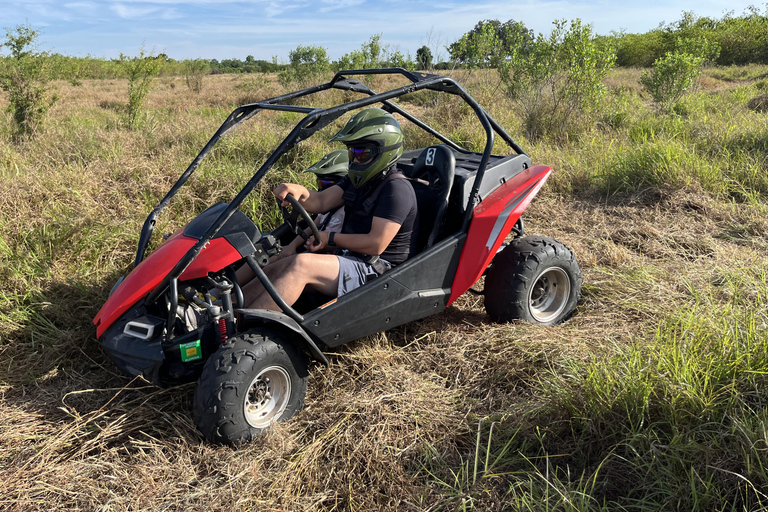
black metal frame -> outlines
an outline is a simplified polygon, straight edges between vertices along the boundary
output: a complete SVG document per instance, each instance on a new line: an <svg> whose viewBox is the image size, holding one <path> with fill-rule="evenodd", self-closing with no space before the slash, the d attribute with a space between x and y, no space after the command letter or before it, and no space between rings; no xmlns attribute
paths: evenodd
<svg viewBox="0 0 768 512"><path fill-rule="evenodd" d="M471 153L389 100L424 89L452 94L461 97L475 112L486 134L486 143L465 212L462 231L466 231L471 219L473 203L481 185L494 142L494 133L498 134L517 154L526 154L520 147L501 127L465 90L449 77L413 72L400 68L387 69L346 70L337 72L330 82L239 107L233 111L153 211L148 216L143 226L139 241L134 265L138 265L143 259L158 217L178 191L187 181L220 138L235 127L249 119L262 110L273 110L307 114L272 153L237 195L194 245L145 299L145 304L153 304L167 289L176 290L179 277L217 233L280 157L304 140L350 111L380 103L386 111L398 114L423 129L454 150L463 153ZM336 89L366 94L370 96L325 109L287 105L283 103L331 89ZM381 93L376 93L364 84L346 76L353 75L397 75L401 75L410 80L411 84ZM258 265L250 258L248 262L267 291L288 316L298 323L304 322L304 318L284 301Z"/></svg>

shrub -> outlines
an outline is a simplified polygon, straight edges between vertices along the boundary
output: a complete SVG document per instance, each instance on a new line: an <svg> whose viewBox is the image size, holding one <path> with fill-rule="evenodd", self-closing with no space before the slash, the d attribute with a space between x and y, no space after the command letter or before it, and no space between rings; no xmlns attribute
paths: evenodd
<svg viewBox="0 0 768 512"><path fill-rule="evenodd" d="M334 63L334 67L338 70L349 69L365 69L389 67L398 67L408 69L412 69L421 65L418 60L420 55L424 56L424 50L429 51L429 48L425 46L417 50L417 60L415 63L410 55L405 55L398 50L391 50L389 45L382 45L381 41L382 33L371 35L368 41L362 44L359 50L354 50L342 56L339 60ZM429 58L431 64L432 55L430 51Z"/></svg>
<svg viewBox="0 0 768 512"><path fill-rule="evenodd" d="M287 87L296 84L302 87L310 85L319 81L322 76L329 71L330 67L326 49L322 46L300 45L290 51L289 56L290 64L287 68L280 72L278 76L280 83Z"/></svg>
<svg viewBox="0 0 768 512"><path fill-rule="evenodd" d="M404 54L398 50L396 50L389 53L388 58L388 62L386 63L388 67L396 67L406 69L416 69L417 65L416 63L409 54Z"/></svg>
<svg viewBox="0 0 768 512"><path fill-rule="evenodd" d="M416 51L416 60L418 65L418 69L425 70L431 70L433 65L432 60L433 58L431 50L428 46L424 45Z"/></svg>
<svg viewBox="0 0 768 512"><path fill-rule="evenodd" d="M479 21L472 30L466 33L457 41L448 46L452 60L470 69L494 67L499 67L506 57L517 49L525 53L534 39L532 31L526 28L523 23L510 20L502 24L499 20Z"/></svg>
<svg viewBox="0 0 768 512"><path fill-rule="evenodd" d="M207 60L201 59L192 59L184 61L184 74L187 86L193 91L197 93L201 93L202 87L203 77L209 73L210 73L210 66Z"/></svg>
<svg viewBox="0 0 768 512"><path fill-rule="evenodd" d="M153 80L159 73L162 61L151 53L147 56L143 45L141 46L139 56L130 58L121 53L119 59L128 77L129 83L128 124L132 129L136 127L144 99L148 93Z"/></svg>
<svg viewBox="0 0 768 512"><path fill-rule="evenodd" d="M636 34L620 32L614 33L611 36L614 40L617 56L616 65L620 67L650 67L654 61L665 53L663 33L662 29L656 29L643 34Z"/></svg>
<svg viewBox="0 0 768 512"><path fill-rule="evenodd" d="M676 51L668 53L655 61L651 70L644 72L639 81L652 96L654 101L664 110L671 110L688 90L694 85L694 81L698 77L705 62L715 59L719 53L719 46L703 38L678 40Z"/></svg>
<svg viewBox="0 0 768 512"><path fill-rule="evenodd" d="M593 36L591 27L577 19L571 22L567 30L565 20L554 21L555 28L548 38L540 34L529 46L523 44L513 45L511 54L501 65L500 71L503 81L523 118L528 137L535 140L549 133L557 139L564 139L579 121L587 119L597 108L604 93L603 80L615 62L615 53L613 48L602 44ZM518 37L525 37L521 32Z"/></svg>
<svg viewBox="0 0 768 512"><path fill-rule="evenodd" d="M47 112L57 99L56 95L49 94L50 90L48 85L51 79L49 68L48 53L39 51L37 45L38 31L33 29L28 25L20 25L13 29L7 29L5 40L0 47L7 47L10 51L10 57L0 60L0 88L9 94L9 104L7 108L12 114L16 128L15 136L20 137L32 134L43 120Z"/></svg>

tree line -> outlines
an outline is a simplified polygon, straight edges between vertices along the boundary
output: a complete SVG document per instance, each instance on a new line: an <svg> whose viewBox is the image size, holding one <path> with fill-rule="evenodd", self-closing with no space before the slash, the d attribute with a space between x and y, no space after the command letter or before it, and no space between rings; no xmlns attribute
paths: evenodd
<svg viewBox="0 0 768 512"><path fill-rule="evenodd" d="M640 82L661 110L670 112L694 83L702 66L709 64L730 65L768 62L768 6L764 13L751 6L742 15L726 14L719 19L698 16L691 12L684 12L681 19L642 34L616 32L603 36L593 33L592 26L579 20L555 20L551 34L535 34L520 21L485 20L447 46L448 60L434 63L432 49L425 44L412 56L383 43L381 34L374 34L358 48L331 62L323 46L301 45L290 51L288 62L258 60L249 54L244 61L237 59L214 60L198 59L176 60L163 53L146 52L143 45L137 57L121 55L116 59L65 56L40 50L37 43L39 33L28 24L7 30L0 48L9 54L0 56L0 88L7 93L18 137L32 133L57 97L48 84L54 79L65 79L76 85L86 78L127 78L129 82L127 124L132 127L136 125L143 100L154 77L163 75L184 76L190 89L200 93L203 76L213 73L277 73L280 82L287 87L305 86L322 81L329 71L391 67L430 71L440 69L486 70L486 76L497 77L497 87L519 107L529 137L534 139L546 134L564 138L598 109L604 92L603 79L614 66L646 67Z"/></svg>
<svg viewBox="0 0 768 512"><path fill-rule="evenodd" d="M498 66L500 60L509 56L516 45L521 52L535 39L535 34L520 21L483 20L459 39L441 48L423 45L412 55L382 44L382 34L375 34L357 50L353 50L334 61L329 59L325 48L313 45L301 45L290 52L288 61L282 63L276 56L269 61L248 56L243 60L237 58L217 59L175 59L163 53L152 56L160 61L159 75L184 76L192 68L205 68L206 73L281 73L292 67L311 64L315 67L330 71L344 69L393 66L414 69L433 69L440 70L470 67ZM719 18L697 16L694 12L683 12L679 20L669 23L661 23L657 28L644 33L631 33L616 31L608 35L596 36L605 45L615 47L616 55L615 65L619 67L649 67L668 52L674 51L678 39L705 38L719 46L720 52L714 63L720 65L743 65L753 63L768 63L768 6L763 12L752 6L739 16L731 12ZM108 59L91 56L79 57L51 53L45 55L49 61L48 68L54 77L77 82L83 79L126 78L123 57ZM447 49L447 59L435 63L433 55ZM11 55L0 55L0 59L7 60Z"/></svg>

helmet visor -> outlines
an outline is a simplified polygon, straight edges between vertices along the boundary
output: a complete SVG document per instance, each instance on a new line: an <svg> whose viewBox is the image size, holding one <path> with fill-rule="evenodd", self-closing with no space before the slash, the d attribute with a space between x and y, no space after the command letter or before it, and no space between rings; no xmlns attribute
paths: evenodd
<svg viewBox="0 0 768 512"><path fill-rule="evenodd" d="M323 190L332 186L336 184L339 180L335 179L318 178L317 181L317 185L319 190Z"/></svg>
<svg viewBox="0 0 768 512"><path fill-rule="evenodd" d="M380 151L380 147L376 145L367 144L365 145L352 145L348 146L348 157L350 162L361 164L365 164L371 161Z"/></svg>

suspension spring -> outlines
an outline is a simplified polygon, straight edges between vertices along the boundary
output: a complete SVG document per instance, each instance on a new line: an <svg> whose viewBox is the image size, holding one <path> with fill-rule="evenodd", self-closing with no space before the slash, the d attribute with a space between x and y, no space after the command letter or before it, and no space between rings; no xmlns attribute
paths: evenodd
<svg viewBox="0 0 768 512"><path fill-rule="evenodd" d="M227 331L226 320L225 318L220 318L218 321L219 330L220 338L220 343L223 345L227 343L228 337Z"/></svg>

